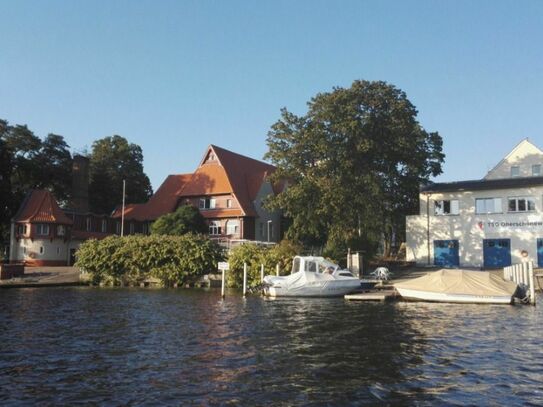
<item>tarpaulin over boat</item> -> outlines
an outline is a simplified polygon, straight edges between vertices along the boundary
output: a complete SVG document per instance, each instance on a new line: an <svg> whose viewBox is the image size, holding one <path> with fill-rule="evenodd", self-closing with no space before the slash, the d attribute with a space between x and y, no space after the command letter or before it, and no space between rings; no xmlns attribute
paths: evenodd
<svg viewBox="0 0 543 407"><path fill-rule="evenodd" d="M487 272L456 269L441 269L418 278L401 282L394 284L394 288L446 294L482 296L512 296L515 292L517 287L516 283L505 280L498 275Z"/></svg>

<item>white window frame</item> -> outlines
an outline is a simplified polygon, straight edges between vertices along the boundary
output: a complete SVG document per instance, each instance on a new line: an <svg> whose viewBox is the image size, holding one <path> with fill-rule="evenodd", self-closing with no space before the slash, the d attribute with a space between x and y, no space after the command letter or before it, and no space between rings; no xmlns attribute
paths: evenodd
<svg viewBox="0 0 543 407"><path fill-rule="evenodd" d="M103 233L107 233L107 219L102 219L101 226L101 232Z"/></svg>
<svg viewBox="0 0 543 407"><path fill-rule="evenodd" d="M459 199L443 199L441 200L434 200L434 216L454 216L459 215ZM449 211L445 213L447 202L449 207Z"/></svg>
<svg viewBox="0 0 543 407"><path fill-rule="evenodd" d="M227 208L231 208L232 206L232 200L230 199L226 199L226 206Z"/></svg>
<svg viewBox="0 0 543 407"><path fill-rule="evenodd" d="M66 227L63 225L58 225L57 228L57 236L62 237L64 237L66 234Z"/></svg>
<svg viewBox="0 0 543 407"><path fill-rule="evenodd" d="M39 236L48 236L50 232L49 225L47 224L37 224L36 227L36 234Z"/></svg>
<svg viewBox="0 0 543 407"><path fill-rule="evenodd" d="M209 222L209 235L213 236L217 236L222 234L222 226L220 221L216 220L213 220Z"/></svg>
<svg viewBox="0 0 543 407"><path fill-rule="evenodd" d="M213 198L200 198L199 205L199 209L204 210L206 210L215 209L216 205L216 200Z"/></svg>
<svg viewBox="0 0 543 407"><path fill-rule="evenodd" d="M511 170L510 168L511 173L511 177L519 177L520 175L520 167L518 166L511 166Z"/></svg>
<svg viewBox="0 0 543 407"><path fill-rule="evenodd" d="M228 220L226 224L226 234L229 235L238 235L239 233L239 228L240 224L239 220L234 220L230 219L232 220Z"/></svg>
<svg viewBox="0 0 543 407"><path fill-rule="evenodd" d="M541 176L541 164L533 164L532 167L532 176Z"/></svg>
<svg viewBox="0 0 543 407"><path fill-rule="evenodd" d="M515 213L534 212L535 210L535 200L533 197L525 196L523 197L509 197L508 200L508 204L507 209L509 213ZM524 210L519 209L521 200L522 201L524 201ZM511 201L515 202L514 210L510 208Z"/></svg>
<svg viewBox="0 0 543 407"><path fill-rule="evenodd" d="M475 198L475 210L476 214L488 214L503 213L503 205L502 198L501 197L497 198Z"/></svg>

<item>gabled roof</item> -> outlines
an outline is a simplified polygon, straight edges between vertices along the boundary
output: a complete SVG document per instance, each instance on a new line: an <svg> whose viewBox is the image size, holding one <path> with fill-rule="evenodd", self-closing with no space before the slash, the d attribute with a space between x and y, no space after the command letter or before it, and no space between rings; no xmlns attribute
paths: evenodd
<svg viewBox="0 0 543 407"><path fill-rule="evenodd" d="M521 141L502 159L490 170L487 173L483 179L488 179L499 167L505 164L512 158L524 150L527 152L531 152L532 154L543 155L543 151L540 149L527 138Z"/></svg>
<svg viewBox="0 0 543 407"><path fill-rule="evenodd" d="M163 215L174 211L181 192L194 175L192 174L179 174L175 175L169 175L149 200L146 204L130 204L125 206L125 218L141 221L148 220L154 220ZM112 214L112 218L121 218L122 207L118 206Z"/></svg>
<svg viewBox="0 0 543 407"><path fill-rule="evenodd" d="M60 208L51 192L44 190L31 190L26 196L18 211L15 215L13 219L14 222L47 223L54 223L70 225L73 223Z"/></svg>
<svg viewBox="0 0 543 407"><path fill-rule="evenodd" d="M125 206L125 219L139 220L154 220L163 215L174 211L180 198L233 194L236 198L241 209L220 209L201 212L206 217L255 216L256 212L253 203L268 175L275 171L275 167L271 165L227 150L211 144L206 150L198 167L193 174L169 175L164 182L146 204L133 204ZM121 218L121 207L117 207L111 217ZM274 191L281 186L274 186Z"/></svg>
<svg viewBox="0 0 543 407"><path fill-rule="evenodd" d="M275 171L274 166L227 150L214 145L210 145L204 157L205 159L210 149L214 152L220 164L224 169L229 182L232 188L230 192L235 195L242 209L246 216L254 216L256 213L253 203L266 177ZM205 163L200 165L206 166Z"/></svg>

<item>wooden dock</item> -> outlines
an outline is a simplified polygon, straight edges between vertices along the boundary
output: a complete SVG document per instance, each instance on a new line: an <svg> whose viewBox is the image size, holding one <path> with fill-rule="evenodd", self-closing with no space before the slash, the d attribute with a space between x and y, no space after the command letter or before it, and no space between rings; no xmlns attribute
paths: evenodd
<svg viewBox="0 0 543 407"><path fill-rule="evenodd" d="M348 294L344 296L345 299L351 301L384 301L394 299L399 297L399 294L394 290L386 289L388 290L374 290L366 292L356 293L352 294Z"/></svg>

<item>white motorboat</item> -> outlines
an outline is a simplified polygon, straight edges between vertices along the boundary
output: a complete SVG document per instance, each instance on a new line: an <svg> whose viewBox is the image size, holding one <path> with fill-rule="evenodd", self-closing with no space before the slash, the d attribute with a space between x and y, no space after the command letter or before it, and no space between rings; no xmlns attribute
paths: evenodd
<svg viewBox="0 0 543 407"><path fill-rule="evenodd" d="M513 297L517 289L517 283L505 280L499 276L488 272L456 269L441 269L418 278L393 284L395 288L402 297L409 300L437 302L466 303L509 304L513 302Z"/></svg>
<svg viewBox="0 0 543 407"><path fill-rule="evenodd" d="M322 257L306 256L296 256L293 261L293 267L290 275L286 276L277 276L269 275L264 278L264 295L272 297L281 297L285 296L302 297L318 297L341 296L355 291L361 287L361 280L353 275L349 270L342 269L337 265L326 260Z"/></svg>

